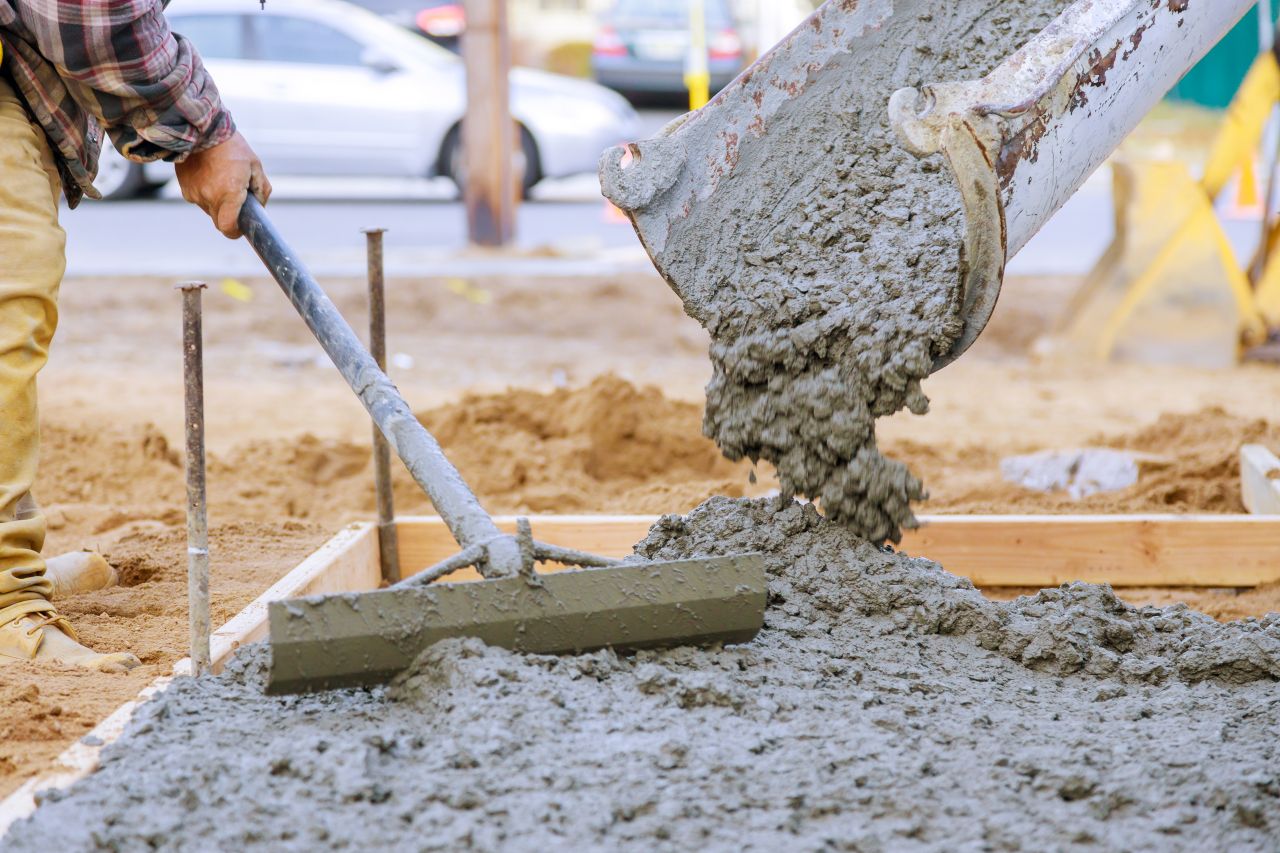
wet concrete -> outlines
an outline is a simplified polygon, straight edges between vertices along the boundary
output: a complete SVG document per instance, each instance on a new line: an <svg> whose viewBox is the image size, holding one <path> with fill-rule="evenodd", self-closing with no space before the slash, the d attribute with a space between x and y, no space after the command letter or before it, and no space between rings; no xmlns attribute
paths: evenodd
<svg viewBox="0 0 1280 853"><path fill-rule="evenodd" d="M820 499L824 513L871 540L900 539L900 528L915 526L911 504L926 497L923 485L903 464L884 457L876 448L875 420L906 409L922 415L929 406L920 384L958 336L964 212L954 180L940 155L919 160L902 148L886 116L890 95L901 87L981 77L1042 29L1068 3L1063 0L965 0L942 4L920 0L897 0L887 21L823 68L768 121L768 144L744 145L733 169L673 220L653 258L691 315L710 331L713 378L708 385L704 429L730 459L764 459L776 465L784 492ZM684 204L682 196L642 191L644 182L672 172L663 159L682 155L676 146L649 145L642 164L625 172L626 194L652 199L636 209Z"/></svg>
<svg viewBox="0 0 1280 853"><path fill-rule="evenodd" d="M523 656L462 639L437 643L391 687L290 698L264 696L265 650L248 648L224 677L182 681L142 710L95 776L47 800L31 820L15 827L5 849L344 849L858 850L1274 850L1280 843L1280 690L1280 617L1222 625L1184 608L1134 610L1104 588L1074 585L1005 604L986 601L970 584L929 562L882 552L799 504L714 500L686 518L665 518L637 549L644 559L756 550L768 554L770 605L764 631L750 644L720 649L649 651L625 658L606 651L575 657Z"/></svg>

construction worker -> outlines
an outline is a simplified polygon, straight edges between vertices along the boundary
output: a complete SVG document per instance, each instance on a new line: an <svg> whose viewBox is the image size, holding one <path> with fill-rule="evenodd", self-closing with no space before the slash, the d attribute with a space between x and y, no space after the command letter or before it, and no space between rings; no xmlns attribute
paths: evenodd
<svg viewBox="0 0 1280 853"><path fill-rule="evenodd" d="M238 238L236 218L249 190L265 204L271 190L259 160L237 131L192 43L170 32L159 0L0 0L0 255L0 664L18 661L54 662L104 671L124 672L140 662L125 651L99 652L80 644L72 627L49 600L52 589L41 555L46 525L31 492L36 473L39 437L35 377L46 361L57 320L57 296L65 265L65 234L58 222L61 195L72 209L86 196L98 197L92 185L104 129L121 153L135 161L162 159L174 162L184 198L202 208L226 237Z"/></svg>

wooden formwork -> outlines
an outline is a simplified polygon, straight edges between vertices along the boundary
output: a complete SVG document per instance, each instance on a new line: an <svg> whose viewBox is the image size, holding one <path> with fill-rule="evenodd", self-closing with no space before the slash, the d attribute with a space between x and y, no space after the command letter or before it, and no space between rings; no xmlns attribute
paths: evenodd
<svg viewBox="0 0 1280 853"><path fill-rule="evenodd" d="M984 515L922 516L920 530L907 531L900 550L936 561L955 574L971 578L976 585L991 587L1052 587L1068 581L1107 583L1117 587L1249 587L1280 580L1280 515L1136 515ZM542 540L616 557L626 556L654 522L657 516L536 516L531 519L536 536ZM438 518L404 518L398 524L401 559L406 576L457 552L457 545ZM502 530L515 531L515 516L495 519ZM455 580L476 576L472 569L452 576Z"/></svg>
<svg viewBox="0 0 1280 853"><path fill-rule="evenodd" d="M921 529L908 532L900 549L912 555L928 557L983 587L1049 587L1076 580L1126 587L1251 587L1280 580L1280 515L1149 515L1071 516L923 516ZM267 638L267 608L272 601L307 595L377 589L381 581L377 530L374 524L357 524L344 529L212 635L212 667L218 673L239 646ZM43 789L66 787L96 769L101 749L120 736L138 705L167 688L175 676L190 675L190 661L177 662L173 676L160 677L59 756L51 770L29 781L0 803L0 835L35 808L35 795ZM646 533L656 516L535 516L530 519L536 536L544 541L616 557L625 556ZM407 577L457 552L458 546L439 517L404 518L397 521L402 572ZM515 516L494 519L503 530L515 531ZM459 582L479 576L470 568L447 578Z"/></svg>

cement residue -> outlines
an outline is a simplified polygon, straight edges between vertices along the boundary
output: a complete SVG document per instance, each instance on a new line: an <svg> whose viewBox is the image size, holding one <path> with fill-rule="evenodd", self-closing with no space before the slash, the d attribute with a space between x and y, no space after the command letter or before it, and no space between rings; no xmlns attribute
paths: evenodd
<svg viewBox="0 0 1280 853"><path fill-rule="evenodd" d="M1039 451L1043 444L1005 445L907 441L894 441L889 450L938 485L928 503L931 512L980 514L1023 513L1246 513L1240 492L1240 445L1254 443L1280 448L1280 422L1234 415L1214 406L1188 413L1162 413L1152 424L1133 431L1102 433L1086 437L1087 444L1132 452L1139 461L1139 481L1122 491L1099 493L1077 500L1065 492L1039 493L1004 482L998 475L1002 457L1010 453Z"/></svg>
<svg viewBox="0 0 1280 853"><path fill-rule="evenodd" d="M573 657L522 656L461 639L436 644L390 688L278 699L262 695L263 650L249 649L223 678L181 681L143 709L94 777L49 800L6 841L7 849L485 849L686 850L690 849L1037 850L1088 847L1106 850L1274 850L1280 841L1276 684L1280 623L1275 617L1223 627L1182 608L1133 610L1102 588L1075 585L1004 605L987 602L968 584L929 562L880 551L800 505L715 499L685 518L666 517L638 548L643 556L683 556L755 549L766 552L771 580L766 628L751 644L724 649L677 649L620 657L608 651Z"/></svg>
<svg viewBox="0 0 1280 853"><path fill-rule="evenodd" d="M829 516L874 541L899 540L901 526L915 526L910 503L926 497L922 484L903 464L885 458L876 448L874 420L907 408L920 415L929 407L920 383L961 331L958 314L963 214L959 193L940 156L918 160L901 147L888 123L887 104L895 89L946 80L979 78L1041 30L1067 5L1066 0L966 0L945 4L908 0L894 3L893 18L807 82L804 92L768 121L769 146L744 147L735 170L721 180L714 195L677 220L655 260L694 318L712 333L713 378L708 385L704 429L730 459L764 459L776 464L785 493L813 496Z"/></svg>

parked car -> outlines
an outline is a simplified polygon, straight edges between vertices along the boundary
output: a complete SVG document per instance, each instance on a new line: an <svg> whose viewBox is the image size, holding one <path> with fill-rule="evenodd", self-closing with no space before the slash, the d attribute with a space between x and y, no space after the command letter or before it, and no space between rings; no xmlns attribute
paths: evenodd
<svg viewBox="0 0 1280 853"><path fill-rule="evenodd" d="M461 0L352 0L355 4L374 12L455 52L459 49L460 38L465 30L466 19L464 6Z"/></svg>
<svg viewBox="0 0 1280 853"><path fill-rule="evenodd" d="M600 19L593 47L592 66L594 77L601 84L630 95L646 93L678 94L685 91L684 73L690 44L689 0L618 0ZM745 58L742 39L726 0L704 0L709 64L712 91L717 91L732 81L744 67Z"/></svg>
<svg viewBox="0 0 1280 853"><path fill-rule="evenodd" d="M168 13L173 29L194 41L240 126L272 174L322 176L459 177L461 165L459 127L465 108L465 74L460 58L366 10L340 0L271 0L264 11L241 0L187 0ZM519 126L518 151L512 152L523 168L525 192L541 179L595 171L602 150L638 135L638 114L621 96L593 83L529 69L514 69L510 75L512 112ZM127 198L153 189L173 176L169 164L134 165L111 151L105 156L97 187L109 198Z"/></svg>

